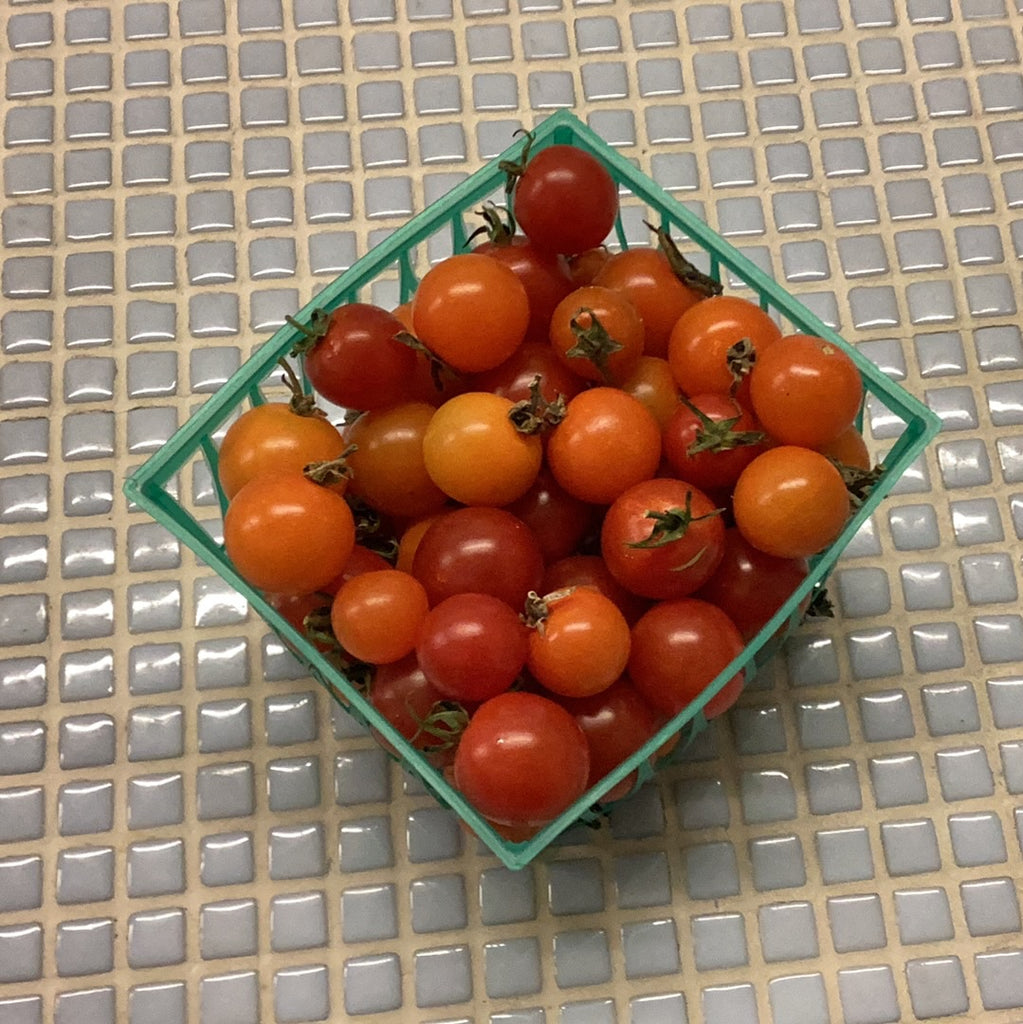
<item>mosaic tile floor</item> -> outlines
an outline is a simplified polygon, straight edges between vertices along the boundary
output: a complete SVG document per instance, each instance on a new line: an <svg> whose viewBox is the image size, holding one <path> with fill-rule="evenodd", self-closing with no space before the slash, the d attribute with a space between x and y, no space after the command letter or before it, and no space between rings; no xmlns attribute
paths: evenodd
<svg viewBox="0 0 1023 1024"><path fill-rule="evenodd" d="M455 1024L864 1024L936 1018L1023 1021L1023 623L1019 601L1023 500L1023 288L1022 0L761 0L681 4L664 0L194 0L118 4L9 1L0 12L7 52L4 66L0 486L0 1024L240 1024L358 1019ZM945 430L851 547L833 581L838 618L805 627L731 715L658 780L618 807L604 830L575 829L528 871L502 869L314 685L228 588L120 496L121 481L293 310L405 218L507 145L512 131L566 105L739 245L941 416ZM870 442L882 453L894 424L872 408ZM181 499L205 509L214 494L197 476Z"/></svg>

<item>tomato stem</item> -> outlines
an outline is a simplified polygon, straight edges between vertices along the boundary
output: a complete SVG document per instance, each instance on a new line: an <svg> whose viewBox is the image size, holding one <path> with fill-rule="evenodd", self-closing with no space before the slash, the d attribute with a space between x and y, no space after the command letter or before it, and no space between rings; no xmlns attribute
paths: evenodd
<svg viewBox="0 0 1023 1024"><path fill-rule="evenodd" d="M597 368L606 383L612 383L608 362L613 354L623 349L624 345L611 336L592 310L584 307L570 320L570 326L576 342L565 354L566 358L580 358L588 360ZM579 319L584 313L589 319L589 326L584 326Z"/></svg>
<svg viewBox="0 0 1023 1024"><path fill-rule="evenodd" d="M682 403L698 418L700 425L693 441L685 451L689 458L703 452L716 452L732 450L736 448L755 445L763 441L766 435L760 431L737 431L733 428L742 419L742 413L726 420L715 421L684 396L680 396Z"/></svg>
<svg viewBox="0 0 1023 1024"><path fill-rule="evenodd" d="M831 618L835 617L835 613L834 606L825 587L822 585L815 590L805 613L807 617L826 617Z"/></svg>
<svg viewBox="0 0 1023 1024"><path fill-rule="evenodd" d="M331 315L321 308L313 311L311 324L307 325L302 323L290 315L286 315L285 319L288 324L302 333L303 338L293 345L291 353L294 357L307 352L312 348L324 337L329 327Z"/></svg>
<svg viewBox="0 0 1023 1024"><path fill-rule="evenodd" d="M664 254L674 274L685 286L703 297L719 296L723 291L723 284L701 271L682 253L668 231L663 227L658 227L645 220L644 225L656 234L660 251Z"/></svg>
<svg viewBox="0 0 1023 1024"><path fill-rule="evenodd" d="M482 217L485 223L473 231L466 240L466 246L479 235L486 235L489 241L497 245L506 245L510 243L515 233L515 225L510 210L501 208L492 202L487 200L480 210L476 211L478 215Z"/></svg>
<svg viewBox="0 0 1023 1024"><path fill-rule="evenodd" d="M358 446L352 443L337 458L308 464L303 468L303 475L312 482L327 487L334 486L352 478L352 472L347 463L348 458L358 450Z"/></svg>
<svg viewBox="0 0 1023 1024"><path fill-rule="evenodd" d="M726 364L733 380L729 393L734 397L745 378L751 373L756 361L756 352L751 340L743 337L729 348L726 354Z"/></svg>
<svg viewBox="0 0 1023 1024"><path fill-rule="evenodd" d="M509 410L508 417L518 432L528 435L538 434L557 425L564 418L566 411L566 403L563 395L559 393L553 402L548 402L542 394L541 385L542 378L538 373L533 379L529 387L530 397L517 403Z"/></svg>
<svg viewBox="0 0 1023 1024"><path fill-rule="evenodd" d="M685 537L691 524L723 514L724 508L717 508L700 516L694 516L692 512L692 491L687 491L685 507L681 508L673 508L666 510L648 510L645 515L649 519L653 520L654 524L648 537L641 541L628 543L630 548L645 549L659 548ZM702 549L694 559L692 565L703 554Z"/></svg>
<svg viewBox="0 0 1023 1024"><path fill-rule="evenodd" d="M423 748L424 753L441 753L453 749L457 744L469 721L469 714L459 702L448 700L441 700L434 703L428 713L421 718L409 704L406 705L418 729L411 739L412 743L424 735L438 742L426 744Z"/></svg>
<svg viewBox="0 0 1023 1024"><path fill-rule="evenodd" d="M291 411L298 415L305 416L326 418L326 413L316 405L314 396L303 391L300 379L291 365L286 358L282 357L277 361L283 372L284 383L291 394L289 405Z"/></svg>
<svg viewBox="0 0 1023 1024"><path fill-rule="evenodd" d="M513 137L521 134L525 136L526 140L519 157L518 161L504 160L499 163L498 168L506 174L505 191L509 225L512 235L516 229L512 198L517 180L525 171L530 155L531 148L535 141L535 134L531 131L520 128L513 133Z"/></svg>
<svg viewBox="0 0 1023 1024"><path fill-rule="evenodd" d="M395 335L394 339L417 353L421 354L428 360L431 377L435 388L438 392L444 390L444 375L455 380L459 375L455 370L437 356L413 334L407 331L401 331Z"/></svg>
<svg viewBox="0 0 1023 1024"><path fill-rule="evenodd" d="M828 459L840 472L849 494L853 506L857 508L861 506L883 474L884 468L878 465L869 470L847 465L834 458Z"/></svg>

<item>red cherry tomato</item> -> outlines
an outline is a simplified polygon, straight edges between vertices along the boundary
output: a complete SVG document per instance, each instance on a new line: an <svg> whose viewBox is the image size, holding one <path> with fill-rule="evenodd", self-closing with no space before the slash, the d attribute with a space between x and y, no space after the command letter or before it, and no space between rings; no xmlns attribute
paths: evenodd
<svg viewBox="0 0 1023 1024"><path fill-rule="evenodd" d="M526 333L526 340L546 343L549 324L554 308L574 287L565 259L548 252L542 252L528 239L520 234L509 238L485 242L472 251L489 256L506 265L515 273L525 289L529 303L529 323Z"/></svg>
<svg viewBox="0 0 1023 1024"><path fill-rule="evenodd" d="M454 784L484 817L503 825L540 825L555 819L585 792L589 776L589 750L586 738L571 714L552 700L526 692L504 692L477 708L459 742L454 764Z"/></svg>
<svg viewBox="0 0 1023 1024"><path fill-rule="evenodd" d="M712 576L695 596L718 606L729 615L746 641L751 640L788 599L807 575L808 567L804 559L779 558L760 551L747 542L735 527L725 530L723 559Z"/></svg>
<svg viewBox="0 0 1023 1024"><path fill-rule="evenodd" d="M658 602L633 627L628 673L638 691L656 710L667 716L674 716L702 694L707 687L743 650L743 639L737 627L719 607L695 598ZM739 697L745 674L739 671L705 707L704 716L711 718L722 713Z"/></svg>
<svg viewBox="0 0 1023 1024"><path fill-rule="evenodd" d="M314 389L332 403L346 408L369 410L395 404L403 400L416 360L414 351L395 338L405 330L404 324L390 312L370 304L354 302L339 306L327 319L322 337L309 348L305 356L305 371Z"/></svg>
<svg viewBox="0 0 1023 1024"><path fill-rule="evenodd" d="M537 537L545 563L549 563L568 556L578 548L583 539L596 525L597 519L593 506L572 496L559 486L548 469L542 468L533 485L520 499L506 506L507 510L526 524Z"/></svg>
<svg viewBox="0 0 1023 1024"><path fill-rule="evenodd" d="M522 609L527 594L539 587L543 572L543 560L539 544L534 534L524 523L506 510L486 507L458 509L438 516L426 530L416 550L412 564L413 573L425 587L432 606L457 593L486 593L501 599L517 612Z"/></svg>
<svg viewBox="0 0 1023 1024"><path fill-rule="evenodd" d="M530 399L532 383L539 376L539 393L547 403L553 403L560 397L567 401L583 390L584 383L581 378L569 370L553 351L546 334L543 342L524 342L509 359L492 370L472 377L472 390L491 392L516 402Z"/></svg>
<svg viewBox="0 0 1023 1024"><path fill-rule="evenodd" d="M596 158L578 147L558 144L550 146L530 156L515 183L513 197L515 216L523 232L539 250L572 256L602 244L612 230L618 211L618 190L614 179Z"/></svg>
<svg viewBox="0 0 1023 1024"><path fill-rule="evenodd" d="M722 558L725 526L714 504L706 494L686 482L668 478L656 478L636 485L625 492L612 504L605 517L601 535L601 552L609 570L622 586L644 597L662 599L683 597L694 592L708 580Z"/></svg>
<svg viewBox="0 0 1023 1024"><path fill-rule="evenodd" d="M419 663L430 682L447 698L460 701L479 703L508 690L524 666L528 650L528 632L517 614L505 602L488 594L455 594L437 605L424 617L415 647Z"/></svg>
<svg viewBox="0 0 1023 1024"><path fill-rule="evenodd" d="M745 467L764 450L764 437L752 415L730 396L718 394L704 394L680 402L663 429L662 440L664 456L676 474L682 479L705 491L716 492L732 487Z"/></svg>
<svg viewBox="0 0 1023 1024"><path fill-rule="evenodd" d="M649 606L650 601L625 589L611 574L601 556L578 554L565 557L547 566L539 593L547 593L578 586L587 586L598 590L615 603L631 626Z"/></svg>

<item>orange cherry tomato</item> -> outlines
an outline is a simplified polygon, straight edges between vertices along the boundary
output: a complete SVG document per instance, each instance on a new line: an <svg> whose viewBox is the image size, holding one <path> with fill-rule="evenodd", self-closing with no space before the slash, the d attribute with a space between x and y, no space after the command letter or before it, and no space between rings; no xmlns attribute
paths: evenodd
<svg viewBox="0 0 1023 1024"><path fill-rule="evenodd" d="M436 411L423 435L423 460L431 479L448 496L465 505L501 506L516 500L531 487L539 471L543 455L541 437L520 432L508 416L514 405L510 399L484 392L467 392L449 400Z"/></svg>
<svg viewBox="0 0 1023 1024"><path fill-rule="evenodd" d="M659 466L661 455L661 434L656 419L639 400L616 388L597 387L580 393L568 403L565 417L550 435L547 447L548 464L558 484L571 495L591 503L609 505L616 497L634 484L653 477Z"/></svg>
<svg viewBox="0 0 1023 1024"><path fill-rule="evenodd" d="M822 446L817 446L816 450L846 466L869 472L872 468L870 455L865 441L859 429L853 424L848 427L832 441Z"/></svg>
<svg viewBox="0 0 1023 1024"><path fill-rule="evenodd" d="M535 679L549 691L566 697L587 697L606 689L620 677L628 661L630 645L630 627L615 603L595 588L580 587L549 594L542 600L544 618L530 633L527 667Z"/></svg>
<svg viewBox="0 0 1023 1024"><path fill-rule="evenodd" d="M550 320L550 339L555 352L568 368L583 379L608 384L619 382L632 368L643 353L644 337L643 321L626 296L610 289L591 285L571 291L555 308Z"/></svg>
<svg viewBox="0 0 1023 1024"><path fill-rule="evenodd" d="M335 635L344 650L358 660L377 665L396 662L410 654L415 647L418 632L430 608L425 590L415 578L403 572L390 568L361 574L350 579L342 586L334 598L331 610L331 624Z"/></svg>
<svg viewBox="0 0 1023 1024"><path fill-rule="evenodd" d="M818 448L832 441L853 424L862 403L863 383L853 359L834 343L809 335L796 334L785 336L760 353L750 376L750 397L754 412L765 430L776 440L784 444Z"/></svg>
<svg viewBox="0 0 1023 1024"><path fill-rule="evenodd" d="M435 411L430 404L414 402L363 414L347 429L346 440L357 448L348 460L352 475L349 491L378 511L388 515L414 518L439 511L447 502L447 496L430 478L423 459L423 438Z"/></svg>
<svg viewBox="0 0 1023 1024"><path fill-rule="evenodd" d="M233 422L226 432L219 448L217 470L220 483L228 500L234 497L244 484L257 475L269 472L300 471L310 463L334 460L343 453L345 442L339 430L322 415L296 413L287 402L269 402L249 409Z"/></svg>
<svg viewBox="0 0 1023 1024"><path fill-rule="evenodd" d="M723 295L701 300L680 317L671 332L668 349L668 359L677 383L685 394L731 393L738 382L729 359L730 350L741 342L748 342L758 358L767 348L781 337L781 331L768 314L755 304L739 296Z"/></svg>
<svg viewBox="0 0 1023 1024"><path fill-rule="evenodd" d="M840 471L822 454L797 446L778 446L761 454L743 470L735 487L733 498L733 511L736 525L747 542L765 553L782 558L806 558L824 549L836 539L844 527L850 512L850 498Z"/></svg>
<svg viewBox="0 0 1023 1024"><path fill-rule="evenodd" d="M354 518L345 499L329 489L314 483L298 472L256 476L242 487L229 504L224 519L224 541L226 553L240 575L253 586L276 595L296 595L322 590L341 573L352 552L355 542Z"/></svg>
<svg viewBox="0 0 1023 1024"><path fill-rule="evenodd" d="M594 279L593 284L617 290L626 296L638 312L643 322L645 338L644 352L648 355L666 357L672 329L680 317L703 298L700 293L684 284L674 272L666 256L658 249L643 245L613 254L600 269Z"/></svg>
<svg viewBox="0 0 1023 1024"><path fill-rule="evenodd" d="M509 358L525 337L531 313L526 290L513 270L488 255L473 252L456 254L433 266L422 279L412 301L412 313L416 336L430 351L456 370L463 372L479 372L493 368Z"/></svg>

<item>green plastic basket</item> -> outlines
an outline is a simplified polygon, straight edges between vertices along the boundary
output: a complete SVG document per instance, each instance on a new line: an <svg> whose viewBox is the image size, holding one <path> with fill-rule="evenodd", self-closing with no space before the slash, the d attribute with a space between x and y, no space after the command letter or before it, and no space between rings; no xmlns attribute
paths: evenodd
<svg viewBox="0 0 1023 1024"><path fill-rule="evenodd" d="M545 119L535 131L534 152L553 144L572 144L593 154L619 183L623 209L645 207L645 217L704 250L708 272L719 281L725 270L752 289L764 309L775 312L794 329L828 339L848 353L859 368L867 392L906 425L885 458L883 474L866 501L851 518L838 540L815 559L809 576L739 657L721 672L701 696L662 728L661 732L528 842L516 843L503 839L421 754L400 735L306 638L293 629L234 569L218 539L167 488L184 468L209 472L223 511L227 503L217 484L215 438L226 423L247 406L261 403L278 359L289 354L301 333L290 325L280 329L123 485L126 496L173 534L240 593L346 710L384 736L402 761L445 804L460 816L508 868L523 868L571 824L592 817L602 795L636 769L641 782L650 776L649 762L661 745L680 731L691 737L704 725L703 707L740 668L751 676L799 619L798 605L824 581L851 538L937 432L940 421L926 407L880 371L749 260L566 110ZM384 281L403 303L417 286L417 247L425 245L447 252L462 250L475 223L467 222L482 200L500 193L506 178L498 163L518 157L526 140L519 138L503 153L412 219L326 287L295 316L307 324L316 309L332 310L347 301L368 300L371 287ZM621 216L614 229L620 246L629 247Z"/></svg>

